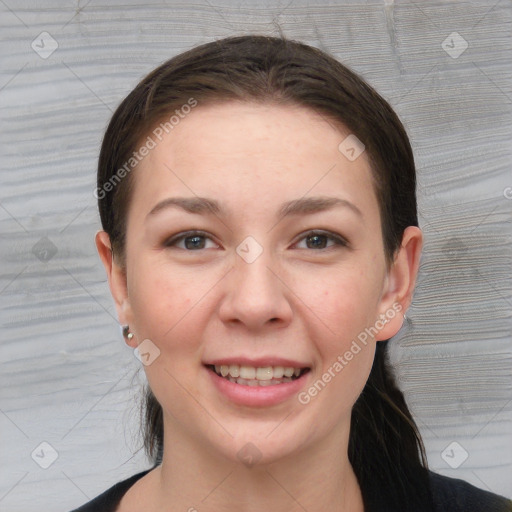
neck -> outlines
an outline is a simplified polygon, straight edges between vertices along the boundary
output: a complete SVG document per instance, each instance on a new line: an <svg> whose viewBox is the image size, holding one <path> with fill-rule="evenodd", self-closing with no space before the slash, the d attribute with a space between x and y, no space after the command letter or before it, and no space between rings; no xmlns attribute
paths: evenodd
<svg viewBox="0 0 512 512"><path fill-rule="evenodd" d="M247 466L240 461L234 461L212 451L210 447L199 447L197 441L178 429L166 429L162 464L155 471L153 495L156 499L154 510L170 510L169 505L176 510L211 512L232 512L234 503L239 512L257 512L268 509L275 511L299 511L318 512L328 510L339 512L363 512L363 501L357 479L348 458L347 450L349 426L341 432L336 432L319 444L311 445L306 448L272 462Z"/></svg>

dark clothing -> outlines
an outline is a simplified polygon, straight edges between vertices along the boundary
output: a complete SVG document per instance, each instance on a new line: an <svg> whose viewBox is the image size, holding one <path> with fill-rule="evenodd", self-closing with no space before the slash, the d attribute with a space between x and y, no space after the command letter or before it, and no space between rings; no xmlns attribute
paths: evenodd
<svg viewBox="0 0 512 512"><path fill-rule="evenodd" d="M124 495L133 484L148 473L151 469L137 474L123 481L117 483L91 501L72 511L73 512L114 512L119 504Z"/></svg>
<svg viewBox="0 0 512 512"><path fill-rule="evenodd" d="M435 505L433 512L512 512L512 501L495 494L477 488L462 480L447 477L431 472L430 473L431 486ZM134 483L148 473L151 470L147 470L118 483L93 500L72 512L114 512L123 496ZM399 512L387 510L377 505L378 497L373 496L372 500L373 506L365 512Z"/></svg>

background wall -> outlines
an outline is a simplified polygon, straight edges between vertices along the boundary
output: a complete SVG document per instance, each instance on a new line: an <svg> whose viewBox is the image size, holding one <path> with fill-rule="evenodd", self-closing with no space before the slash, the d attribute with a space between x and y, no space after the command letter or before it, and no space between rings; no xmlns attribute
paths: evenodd
<svg viewBox="0 0 512 512"><path fill-rule="evenodd" d="M202 0L189 4L175 0L164 2L46 1L0 0L1 69L0 74L1 134L0 239L1 363L0 402L0 511L70 510L119 480L149 467L139 446L137 399L143 374L133 353L123 342L103 270L92 240L100 225L94 196L95 168L102 134L115 107L143 76L161 62L190 47L226 36L253 33L278 35L280 27L285 35L325 49L365 77L397 110L409 132L418 162L420 222L427 236L417 292L405 326L393 343L392 356L400 382L423 433L431 467L440 473L467 480L476 486L512 497L512 177L511 116L512 84L511 3L507 0L484 2L397 1L349 2L289 0L272 2Z"/></svg>

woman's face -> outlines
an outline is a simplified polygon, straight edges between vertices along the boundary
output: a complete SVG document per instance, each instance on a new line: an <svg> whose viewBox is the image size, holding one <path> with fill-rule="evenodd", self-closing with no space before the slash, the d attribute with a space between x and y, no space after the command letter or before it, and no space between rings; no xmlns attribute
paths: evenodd
<svg viewBox="0 0 512 512"><path fill-rule="evenodd" d="M199 105L160 140L133 172L134 189L127 220L126 253L126 295L117 290L119 317L135 333L134 346L144 341L141 350L149 383L163 409L167 429L234 461L246 452L264 462L347 436L351 409L368 378L374 356L375 339L386 339L397 332L402 320L391 274L387 273L378 204L365 151L355 159L358 149L350 138L339 148L347 135L308 108L235 102L209 106ZM287 382L282 375L285 367L301 369L300 378ZM229 367L231 380L217 375L208 365ZM236 381L237 371L248 380Z"/></svg>

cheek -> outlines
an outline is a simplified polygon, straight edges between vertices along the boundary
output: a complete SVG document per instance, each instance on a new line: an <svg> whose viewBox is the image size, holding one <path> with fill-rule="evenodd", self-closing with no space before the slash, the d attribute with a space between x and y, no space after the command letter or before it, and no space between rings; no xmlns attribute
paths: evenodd
<svg viewBox="0 0 512 512"><path fill-rule="evenodd" d="M174 267L172 271L164 265L147 265L137 267L137 275L132 276L130 295L131 308L139 339L149 339L158 347L159 355L152 363L143 367L150 386L160 403L165 403L169 396L173 397L173 414L180 415L182 410L186 410L189 397L183 390L183 382L187 382L187 389L195 394L193 385L198 367L190 362L199 358L205 323L205 318L209 317L205 311L208 280L196 279Z"/></svg>
<svg viewBox="0 0 512 512"><path fill-rule="evenodd" d="M168 345L182 345L190 346L199 327L197 314L201 309L201 299L207 291L208 281L195 279L187 274L175 268L171 271L163 265L153 265L149 264L139 265L135 274L131 276L131 285L129 291L131 308L139 336L150 339L163 348ZM196 322L191 322L192 317Z"/></svg>
<svg viewBox="0 0 512 512"><path fill-rule="evenodd" d="M323 350L328 352L340 350L355 337L373 322L380 296L377 276L370 271L364 271L359 268L343 268L336 272L331 269L323 276L315 276L309 275L302 280L300 297L305 297L304 302L318 320L315 324L323 325L327 335L324 339Z"/></svg>
<svg viewBox="0 0 512 512"><path fill-rule="evenodd" d="M375 350L375 342L365 329L370 325L371 310L375 303L375 290L366 279L340 279L336 281L332 280L317 288L316 292L310 295L312 301L317 298L316 316L322 320L313 324L320 326L316 329L309 327L309 338L314 341L318 358L318 366L315 370L315 378L302 397L303 402L310 401L325 421L325 428L333 427L339 417L348 414L366 384L373 362ZM326 410L330 411L327 415Z"/></svg>

